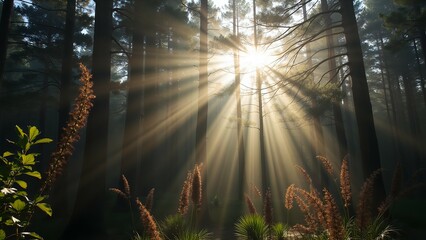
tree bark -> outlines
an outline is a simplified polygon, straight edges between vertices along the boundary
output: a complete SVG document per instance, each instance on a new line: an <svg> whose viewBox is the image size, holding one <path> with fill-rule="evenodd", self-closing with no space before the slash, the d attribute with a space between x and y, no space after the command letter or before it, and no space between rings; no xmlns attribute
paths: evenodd
<svg viewBox="0 0 426 240"><path fill-rule="evenodd" d="M369 176L375 171L381 168L380 156L378 143L374 121L372 108L365 71L361 46L354 9L353 1L345 0L340 0L341 7L342 23L346 40L348 63L350 70L350 76L352 80L352 87L354 106L358 129L361 155L361 164L365 178ZM374 202L378 203L384 199L385 195L385 190L382 177L379 177L376 181L374 196Z"/></svg>
<svg viewBox="0 0 426 240"><path fill-rule="evenodd" d="M71 219L64 236L65 239L101 239L105 234L105 229L103 220L104 212L106 185L105 185L107 153L108 145L109 92L109 87L111 75L111 56L110 51L111 47L112 25L112 14L113 0L96 1L95 18L94 43L93 48L93 64L92 68L95 98L91 114L88 119L84 157L81 175L74 210Z"/></svg>
<svg viewBox="0 0 426 240"><path fill-rule="evenodd" d="M73 55L74 30L75 22L75 16L76 0L68 0L67 2L65 27L64 34L63 53L61 74L60 89L59 109L58 138L63 130L62 130L65 126L69 115L72 98L72 77ZM68 211L68 197L67 199L68 185L66 180L67 172L66 170L54 189L55 197L55 203L57 211L56 216L64 216Z"/></svg>
<svg viewBox="0 0 426 240"><path fill-rule="evenodd" d="M132 41L132 52L129 61L129 74L127 84L127 104L122 148L121 167L121 173L126 176L126 177L132 186L136 183L137 175L136 177L137 171L136 167L140 154L138 150L140 146L140 131L142 112L143 85L144 69L144 40L145 36L143 30L143 22L141 14L144 10L142 1L135 1L134 6L133 28ZM131 191L136 188L132 187Z"/></svg>
<svg viewBox="0 0 426 240"><path fill-rule="evenodd" d="M11 17L13 9L14 4L14 0L4 0L2 8L2 13L0 21L0 33L1 31L0 38L0 91L1 93L5 64L7 53L8 42L8 38L10 26Z"/></svg>
<svg viewBox="0 0 426 240"><path fill-rule="evenodd" d="M338 147L338 158L342 161L348 152L347 140L346 137L343 120L341 105L341 100L340 97L337 101L333 101L332 106L333 113L335 122L335 128L337 137ZM337 72L334 47L332 31L331 29L332 25L331 17L328 13L324 17L326 28L330 28L326 32L326 40L328 52L328 58L329 78L332 83L340 85L338 82L338 76ZM327 12L329 9L328 5L327 0L321 0L321 7L323 12Z"/></svg>
<svg viewBox="0 0 426 240"><path fill-rule="evenodd" d="M235 43L233 51L235 78L235 90L236 104L237 126L237 148L239 172L239 182L238 187L239 201L243 202L244 198L245 172L245 153L243 136L242 119L241 96L240 79L241 81L240 67L239 48L240 46L238 28L237 24L238 12L237 14L236 0L233 0L232 4L233 10L233 34Z"/></svg>
<svg viewBox="0 0 426 240"><path fill-rule="evenodd" d="M259 132L260 157L261 167L262 193L265 193L269 186L270 187L268 171L268 166L266 150L264 131L263 107L262 85L262 81L260 71L260 69L256 65L256 88L258 100L258 110ZM253 0L253 35L255 52L257 52L258 48L257 25L257 19L256 0Z"/></svg>
<svg viewBox="0 0 426 240"><path fill-rule="evenodd" d="M199 64L199 81L198 92L199 90L198 103L197 121L196 130L196 162L204 163L208 157L206 152L207 148L207 142L206 138L207 132L207 125L208 103L208 69L207 65L208 53L208 41L207 37L208 15L208 7L207 0L201 0L200 17L200 41Z"/></svg>

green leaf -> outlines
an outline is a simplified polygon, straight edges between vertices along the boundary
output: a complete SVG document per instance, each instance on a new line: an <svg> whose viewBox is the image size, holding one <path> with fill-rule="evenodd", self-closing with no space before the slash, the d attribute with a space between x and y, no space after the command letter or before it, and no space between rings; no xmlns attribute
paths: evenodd
<svg viewBox="0 0 426 240"><path fill-rule="evenodd" d="M4 230L2 229L0 229L0 240L4 240L6 238L6 234Z"/></svg>
<svg viewBox="0 0 426 240"><path fill-rule="evenodd" d="M34 126L30 126L29 129L29 141L33 141L40 133L41 132L37 129L38 128Z"/></svg>
<svg viewBox="0 0 426 240"><path fill-rule="evenodd" d="M8 219L3 223L8 226L13 226L15 223L12 219Z"/></svg>
<svg viewBox="0 0 426 240"><path fill-rule="evenodd" d="M25 145L25 151L29 151L30 147L31 147L31 143L30 142L26 142Z"/></svg>
<svg viewBox="0 0 426 240"><path fill-rule="evenodd" d="M20 186L25 189L27 188L27 183L25 181L19 180L14 181Z"/></svg>
<svg viewBox="0 0 426 240"><path fill-rule="evenodd" d="M40 139L34 142L34 144L38 144L49 143L53 141L52 139L48 138L43 138L41 139Z"/></svg>
<svg viewBox="0 0 426 240"><path fill-rule="evenodd" d="M14 155L13 153L7 151L3 153L3 156L4 158Z"/></svg>
<svg viewBox="0 0 426 240"><path fill-rule="evenodd" d="M41 236L34 232L22 232L21 235L25 235L33 237L35 239L43 240L43 238Z"/></svg>
<svg viewBox="0 0 426 240"><path fill-rule="evenodd" d="M45 199L46 199L46 196L38 196L34 201L35 203L39 203Z"/></svg>
<svg viewBox="0 0 426 240"><path fill-rule="evenodd" d="M16 128L20 137L21 138L22 138L26 135L21 128L17 125L16 124Z"/></svg>
<svg viewBox="0 0 426 240"><path fill-rule="evenodd" d="M14 194L18 196L27 197L28 195L29 194L25 191L18 191Z"/></svg>
<svg viewBox="0 0 426 240"><path fill-rule="evenodd" d="M41 173L37 171L31 171L33 172L29 172L23 173L29 176L35 177L39 179L41 179Z"/></svg>
<svg viewBox="0 0 426 240"><path fill-rule="evenodd" d="M23 211L21 210L25 209L26 205L27 204L23 201L19 199L16 200L11 204L12 208L19 212L19 211Z"/></svg>
<svg viewBox="0 0 426 240"><path fill-rule="evenodd" d="M33 154L28 154L26 155L21 155L22 160L22 164L25 165L34 165L35 163L35 155Z"/></svg>
<svg viewBox="0 0 426 240"><path fill-rule="evenodd" d="M51 216L52 216L52 209L49 204L45 203L37 203L37 207L39 208L48 215Z"/></svg>

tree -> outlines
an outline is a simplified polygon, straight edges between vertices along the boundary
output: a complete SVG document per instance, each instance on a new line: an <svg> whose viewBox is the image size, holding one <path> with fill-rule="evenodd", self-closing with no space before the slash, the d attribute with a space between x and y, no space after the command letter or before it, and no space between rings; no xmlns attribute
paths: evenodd
<svg viewBox="0 0 426 240"><path fill-rule="evenodd" d="M264 130L263 94L262 91L262 80L259 68L256 65L256 87L258 102L258 110L259 128L260 160L261 164L262 192L266 192L267 188L270 187L268 172L268 164L265 141ZM258 34L257 23L258 25L257 19L256 0L253 0L253 34L254 48L256 53L258 50Z"/></svg>
<svg viewBox="0 0 426 240"><path fill-rule="evenodd" d="M61 132L65 125L68 118L69 113L71 109L70 106L72 99L72 82L73 76L72 72L73 68L74 35L75 17L76 0L68 0L66 8L66 17L64 33L63 50L62 62L61 71L60 89L59 104L59 113L58 132ZM58 182L59 187L56 188L56 203L58 211L59 215L64 215L65 212L67 212L68 201L66 196L68 191L68 186L64 180Z"/></svg>
<svg viewBox="0 0 426 240"><path fill-rule="evenodd" d="M127 102L124 134L122 148L121 173L125 175L130 181L131 185L136 184L136 175L137 171L135 167L139 156L138 151L140 142L139 140L141 119L142 115L141 102L143 98L143 91L142 87L144 74L144 42L145 36L143 27L145 23L142 14L146 10L143 1L136 1L134 4L134 10L132 32L132 52L129 61L129 73L127 83L128 92L127 95Z"/></svg>
<svg viewBox="0 0 426 240"><path fill-rule="evenodd" d="M105 196L106 187L105 183L108 142L109 95L109 88L111 72L111 58L110 51L111 47L112 25L112 12L113 0L107 0L99 1L96 1L95 18L95 26L93 52L93 64L92 68L94 87L94 92L96 96L92 112L88 119L84 159L82 169L75 206L70 222L63 237L70 239L75 239L76 237L95 238L105 235L103 223Z"/></svg>
<svg viewBox="0 0 426 240"><path fill-rule="evenodd" d="M398 6L399 8L389 13L382 13L381 16L383 18L385 26L392 32L391 40L389 45L391 45L396 48L401 47L406 43L413 42L416 53L417 53L417 41L420 42L422 57L423 55L423 66L426 66L425 60L426 58L426 41L425 12L426 6L423 1L419 0L407 1L409 0L393 0ZM423 94L425 105L426 103L426 89L423 77L421 77L421 87Z"/></svg>
<svg viewBox="0 0 426 240"><path fill-rule="evenodd" d="M2 12L0 22L0 32L2 33L0 36L0 92L2 89L2 82L4 71L6 58L7 54L8 40L10 25L11 17L14 4L14 0L5 0L3 3L2 8Z"/></svg>
<svg viewBox="0 0 426 240"><path fill-rule="evenodd" d="M201 0L200 11L200 40L199 47L200 45L199 60L199 67L198 106L197 116L196 135L196 161L201 163L206 161L207 157L207 124L208 102L208 69L207 65L208 55L208 37L207 33L208 25L208 8L208 0Z"/></svg>
<svg viewBox="0 0 426 240"><path fill-rule="evenodd" d="M352 80L352 89L355 113L356 117L358 130L361 154L361 163L364 175L368 176L381 167L379 148L375 127L369 91L366 78L362 52L353 2L351 1L340 0L342 21L342 25L344 29L348 61L348 65L350 69L350 76ZM383 200L385 195L383 180L380 177L377 182L374 194L374 199L376 203Z"/></svg>
<svg viewBox="0 0 426 240"><path fill-rule="evenodd" d="M324 19L326 31L326 44L328 51L328 61L329 81L335 84L340 85L338 82L338 73L337 71L334 47L335 47L332 31L332 20L330 14L327 14L329 8L327 0L321 0L321 7L323 12L325 12ZM334 118L338 147L338 159L342 161L348 152L347 142L346 137L343 120L341 105L341 98L337 97L332 103L332 107Z"/></svg>

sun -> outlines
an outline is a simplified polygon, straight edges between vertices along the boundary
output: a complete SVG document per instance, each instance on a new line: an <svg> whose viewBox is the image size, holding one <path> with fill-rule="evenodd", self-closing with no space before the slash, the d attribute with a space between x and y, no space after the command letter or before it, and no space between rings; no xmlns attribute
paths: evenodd
<svg viewBox="0 0 426 240"><path fill-rule="evenodd" d="M261 69L267 67L273 60L272 56L265 51L261 50L256 50L255 48L251 47L246 51L240 53L240 61L241 67L248 70L252 70Z"/></svg>
<svg viewBox="0 0 426 240"><path fill-rule="evenodd" d="M263 72L273 67L276 60L274 54L267 50L261 49L256 50L254 47L249 45L244 47L244 50L239 50L239 72L241 77L240 80L243 85L250 87L254 87L253 79L257 71ZM227 52L224 54L217 55L212 57L212 61L209 62L211 86L229 86L233 84L235 80L235 74L236 72L233 52Z"/></svg>

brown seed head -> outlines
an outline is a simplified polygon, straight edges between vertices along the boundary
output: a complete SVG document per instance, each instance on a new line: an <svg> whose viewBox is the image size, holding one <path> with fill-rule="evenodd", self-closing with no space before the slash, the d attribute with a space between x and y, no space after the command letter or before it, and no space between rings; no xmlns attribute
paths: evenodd
<svg viewBox="0 0 426 240"><path fill-rule="evenodd" d="M342 163L340 174L340 186L341 194L344 204L345 207L348 207L350 205L351 201L351 187L349 174L348 163L348 162L345 158Z"/></svg>
<svg viewBox="0 0 426 240"><path fill-rule="evenodd" d="M257 214L257 212L254 204L250 198L247 194L245 194L245 198L248 209L250 214L255 215Z"/></svg>
<svg viewBox="0 0 426 240"><path fill-rule="evenodd" d="M343 223L342 218L340 214L334 199L331 194L328 190L324 188L323 193L324 191L324 203L325 209L326 227L329 237L330 240L339 240L344 239L344 234Z"/></svg>
<svg viewBox="0 0 426 240"><path fill-rule="evenodd" d="M268 189L265 194L264 201L264 215L265 221L268 226L271 226L273 222L273 215L272 198L272 194L270 189L268 187Z"/></svg>
<svg viewBox="0 0 426 240"><path fill-rule="evenodd" d="M154 198L154 194L155 188L152 188L149 192L146 198L145 205L148 211L151 211L152 209Z"/></svg>
<svg viewBox="0 0 426 240"><path fill-rule="evenodd" d="M328 176L333 176L333 168L331 163L326 157L320 156L316 156L316 157L322 164L324 168L327 172L330 175Z"/></svg>
<svg viewBox="0 0 426 240"><path fill-rule="evenodd" d="M144 229L151 240L161 240L159 231L157 230L157 226L152 216L145 206L143 205L139 199L136 199L136 203L139 209L139 216L144 228Z"/></svg>
<svg viewBox="0 0 426 240"><path fill-rule="evenodd" d="M292 209L293 205L294 195L294 190L295 184L291 184L287 189L286 191L285 198L285 208L289 210Z"/></svg>
<svg viewBox="0 0 426 240"><path fill-rule="evenodd" d="M75 100L74 104L70 113L69 114L69 118L64 128L55 150L52 154L49 166L46 174L47 176L45 181L40 190L41 194L48 188L52 187L57 178L62 174L64 168L74 149L74 145L80 138L79 132L86 124L89 113L93 105L92 101L95 97L93 90L93 82L91 82L91 75L86 67L82 64L80 64L81 75L80 79L81 85L79 89L79 94Z"/></svg>
<svg viewBox="0 0 426 240"><path fill-rule="evenodd" d="M202 199L202 183L200 170L200 166L198 165L196 165L193 171L192 186L192 200L194 205L197 209L198 211L201 207Z"/></svg>
<svg viewBox="0 0 426 240"><path fill-rule="evenodd" d="M179 201L178 213L183 216L184 215L187 213L189 206L189 199L191 188L192 177L192 173L190 172L188 172L186 180L184 182L181 192L180 196Z"/></svg>

